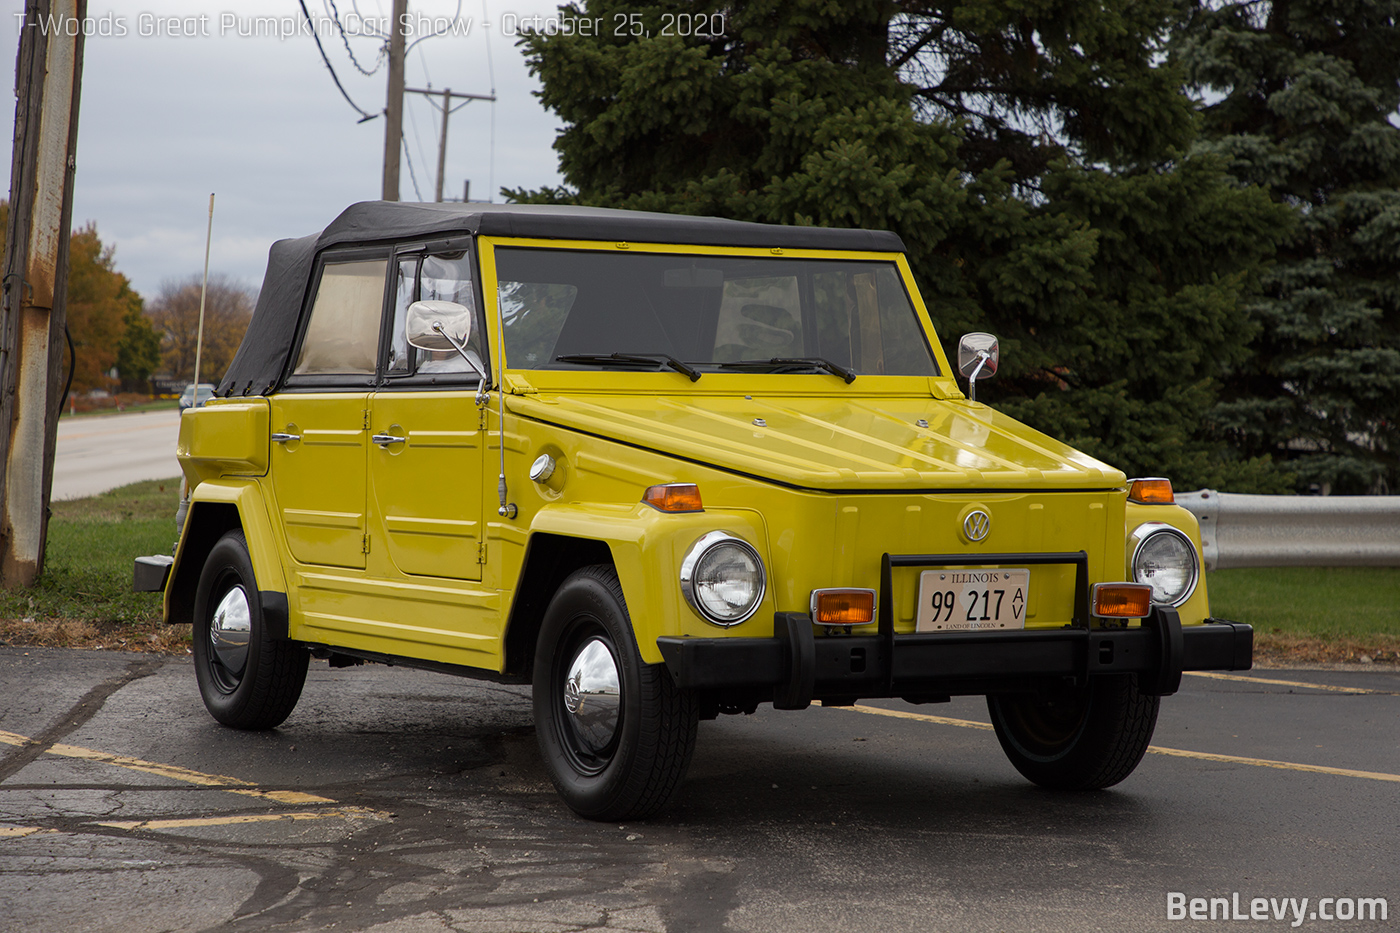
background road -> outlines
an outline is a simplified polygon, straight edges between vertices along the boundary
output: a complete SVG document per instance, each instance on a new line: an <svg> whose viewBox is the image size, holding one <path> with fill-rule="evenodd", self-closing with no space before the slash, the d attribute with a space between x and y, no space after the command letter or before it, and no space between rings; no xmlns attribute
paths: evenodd
<svg viewBox="0 0 1400 933"><path fill-rule="evenodd" d="M177 476L180 472L176 456L180 412L176 410L152 411L62 418L58 425L52 499L57 500L85 497L131 483Z"/></svg>
<svg viewBox="0 0 1400 933"><path fill-rule="evenodd" d="M979 699L929 706L882 703L885 713L816 708L800 713L771 711L701 724L700 743L678 807L648 824L594 824L574 818L559 802L537 760L527 691L376 665L334 671L315 661L299 708L279 731L246 734L218 726L203 712L189 661L119 653L0 648L0 931L339 930L411 933L607 930L662 931L999 931L1246 929L1371 930L1399 928L1400 672L1261 672L1234 680L1188 676L1180 694L1164 701L1153 752L1124 784L1105 792L1058 795L1028 786L1002 757ZM1170 890L1196 897L1285 897L1388 898L1389 922L1170 922L1165 913Z"/></svg>

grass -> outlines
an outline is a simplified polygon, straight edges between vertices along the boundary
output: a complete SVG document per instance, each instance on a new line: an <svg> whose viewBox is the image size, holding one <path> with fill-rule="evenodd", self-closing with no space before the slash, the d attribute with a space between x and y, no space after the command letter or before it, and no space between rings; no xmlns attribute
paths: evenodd
<svg viewBox="0 0 1400 933"><path fill-rule="evenodd" d="M1259 657L1267 660L1361 661L1362 657L1395 662L1400 654L1400 568L1342 567L1334 568L1255 568L1214 571L1206 577L1213 616L1253 625Z"/></svg>
<svg viewBox="0 0 1400 933"><path fill-rule="evenodd" d="M183 627L165 627L161 621L161 594L131 592L132 560L139 555L169 553L177 537L173 518L178 505L179 479L171 479L134 484L84 499L54 502L49 526L44 573L38 584L29 590L0 592L0 639L13 643L65 646L147 647L174 651L189 636Z"/></svg>

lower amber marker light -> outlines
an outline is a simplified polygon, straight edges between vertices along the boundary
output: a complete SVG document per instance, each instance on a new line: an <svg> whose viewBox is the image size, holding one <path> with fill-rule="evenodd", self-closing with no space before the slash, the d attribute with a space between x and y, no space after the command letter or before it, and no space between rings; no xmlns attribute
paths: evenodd
<svg viewBox="0 0 1400 933"><path fill-rule="evenodd" d="M871 589L855 588L829 588L812 591L810 606L813 621L817 624L837 626L870 624L875 619L875 591Z"/></svg>
<svg viewBox="0 0 1400 933"><path fill-rule="evenodd" d="M1094 616L1112 618L1141 618L1147 616L1151 610L1152 589L1150 585L1131 583L1099 583L1092 586L1092 611Z"/></svg>

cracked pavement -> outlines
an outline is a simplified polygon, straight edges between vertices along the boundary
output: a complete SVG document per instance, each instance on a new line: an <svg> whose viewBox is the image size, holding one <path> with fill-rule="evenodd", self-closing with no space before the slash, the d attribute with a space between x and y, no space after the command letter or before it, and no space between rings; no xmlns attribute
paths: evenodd
<svg viewBox="0 0 1400 933"><path fill-rule="evenodd" d="M1190 678L1179 696L1165 700L1155 743L1215 757L1150 756L1118 789L1092 794L1056 795L1028 786L1002 757L979 698L932 706L880 703L906 719L825 708L703 722L696 757L677 806L654 821L625 825L588 823L573 816L556 797L536 754L528 690L376 665L335 671L314 662L300 706L279 730L251 734L219 727L203 710L188 661L106 652L0 648L0 931L39 933L225 930L408 933L640 931L1168 930L1164 895L1385 897L1400 912L1399 742L1400 672L1255 672L1296 684ZM1308 681L1354 691L1308 689Z"/></svg>

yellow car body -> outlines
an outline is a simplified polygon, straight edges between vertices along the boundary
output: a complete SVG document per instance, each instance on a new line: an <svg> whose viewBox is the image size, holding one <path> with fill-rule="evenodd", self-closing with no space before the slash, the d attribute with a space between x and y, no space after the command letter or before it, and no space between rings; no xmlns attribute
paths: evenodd
<svg viewBox="0 0 1400 933"><path fill-rule="evenodd" d="M1184 669L1249 667L1249 627L1211 621L1196 521L1179 506L1131 502L1125 475L964 395L901 250L803 247L822 234L768 227L752 246L710 242L684 218L616 214L627 239L609 236L538 235L554 215L527 215L533 236L507 236L495 214L443 252L477 277L460 287L478 298L472 351L488 382L393 384L384 373L403 343L390 329L395 286L389 286L377 374L331 386L321 377L291 378L293 351L263 386L226 379L217 398L182 415L178 455L189 491L187 517L165 590L166 621L198 624L211 552L226 533L241 533L256 583L253 630L210 635L218 651L263 637L345 663L386 660L521 682L538 677L538 640L555 592L570 573L601 565L616 577L641 669L667 673L674 688L694 696L699 715L752 710L759 701L792 708L885 695L933 702L955 693L989 693L1106 675L1136 676L1141 695L1170 694ZM562 368L513 354L498 258L566 250L570 261L655 255L682 269L713 262L867 263L897 275L931 355L931 375L861 373L848 383L831 371L726 371L719 363L695 378L664 365ZM1030 571L1023 612L1010 631L916 632L922 574L931 569L954 575L1007 567ZM1180 530L1195 551L1195 583L1187 598L1132 619L1096 617L1089 602L1093 584L1134 581L1133 532L1161 524ZM761 562L762 596L741 621L719 625L702 616L682 584L683 566L698 540L717 532L748 544ZM815 590L874 590L877 608L868 621L847 625L811 625ZM401 244L441 239L445 215L432 214L430 232L367 233L404 292L413 258ZM643 500L648 489L693 484L701 507L671 512ZM326 246L329 229L298 268L324 270L336 250L362 248L346 236ZM571 807L600 818L648 811L639 803L581 804L560 784ZM314 273L294 332L304 362ZM604 638L624 682L628 647ZM991 524L978 541L966 529L974 512ZM686 233L667 240L668 222ZM772 307L746 304L744 315Z"/></svg>

